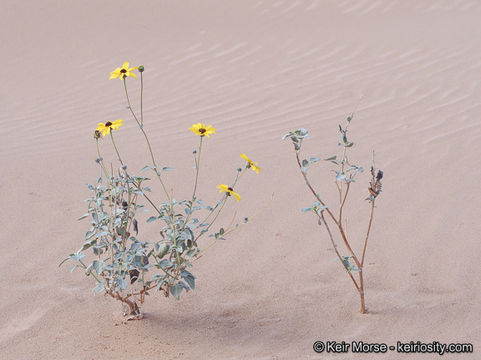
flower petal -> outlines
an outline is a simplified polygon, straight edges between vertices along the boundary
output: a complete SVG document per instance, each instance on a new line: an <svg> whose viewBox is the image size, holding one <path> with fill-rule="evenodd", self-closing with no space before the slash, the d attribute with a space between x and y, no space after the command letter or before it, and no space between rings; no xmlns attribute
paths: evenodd
<svg viewBox="0 0 481 360"><path fill-rule="evenodd" d="M110 78L108 79L111 79L116 78L120 76L120 72L121 68L116 68L115 70L110 73Z"/></svg>
<svg viewBox="0 0 481 360"><path fill-rule="evenodd" d="M228 191L228 186L224 184L221 184L216 187L217 188L221 190L218 192Z"/></svg>
<svg viewBox="0 0 481 360"><path fill-rule="evenodd" d="M241 197L240 196L237 192L233 191L231 191L231 194L235 197L237 201L240 201Z"/></svg>

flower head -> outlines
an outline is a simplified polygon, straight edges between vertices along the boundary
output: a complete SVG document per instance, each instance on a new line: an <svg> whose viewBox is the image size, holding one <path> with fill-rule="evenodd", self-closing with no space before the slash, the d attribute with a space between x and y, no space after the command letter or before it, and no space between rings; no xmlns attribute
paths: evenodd
<svg viewBox="0 0 481 360"><path fill-rule="evenodd" d="M228 196L233 195L236 199L238 202L241 198L240 195L233 190L234 189L224 184L221 184L216 187L219 189L220 189L219 193L224 192L226 192Z"/></svg>
<svg viewBox="0 0 481 360"><path fill-rule="evenodd" d="M247 167L250 168L258 174L261 169L258 165L258 164L249 159L245 154L241 154L240 157L247 161Z"/></svg>
<svg viewBox="0 0 481 360"><path fill-rule="evenodd" d="M193 133L198 135L202 137L205 136L210 137L210 134L215 134L216 129L209 125L206 125L202 123L198 123L193 125L189 128Z"/></svg>
<svg viewBox="0 0 481 360"><path fill-rule="evenodd" d="M102 136L104 136L110 133L111 129L113 129L118 130L120 126L124 125L123 124L123 120L122 119L118 119L112 122L109 121L104 124L105 123L99 123L96 129L96 131L98 131L102 133Z"/></svg>
<svg viewBox="0 0 481 360"><path fill-rule="evenodd" d="M124 64L120 67L111 72L109 80L111 79L118 78L122 80L127 77L130 76L136 78L136 77L135 73L131 72L137 69L137 67L135 67L129 68L129 62L124 62Z"/></svg>

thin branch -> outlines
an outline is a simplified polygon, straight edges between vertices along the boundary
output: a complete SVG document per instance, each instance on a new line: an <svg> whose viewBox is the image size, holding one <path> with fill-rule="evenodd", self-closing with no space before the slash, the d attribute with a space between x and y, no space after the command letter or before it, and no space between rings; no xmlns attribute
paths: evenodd
<svg viewBox="0 0 481 360"><path fill-rule="evenodd" d="M339 221L338 219L339 224L342 224L342 214L343 208L347 198L349 192L350 184L348 181L346 188L346 191L343 199L341 203L340 201L339 216Z"/></svg>
<svg viewBox="0 0 481 360"><path fill-rule="evenodd" d="M341 236L346 247L355 261L357 267L360 269L361 265L357 257L351 247L344 232L342 225L337 220L333 214L327 206L326 210L329 215L339 229ZM322 206L326 206L322 200L311 185L307 177L307 175L302 169L302 164L301 164L298 151L296 151L296 157L299 167L304 178L306 184L310 190Z"/></svg>
<svg viewBox="0 0 481 360"><path fill-rule="evenodd" d="M364 243L362 255L361 260L361 269L362 267L364 262L366 249L369 236L372 224L373 217L374 213L375 204L375 200L373 200L371 204L371 210L369 222L367 231Z"/></svg>
<svg viewBox="0 0 481 360"><path fill-rule="evenodd" d="M341 255L340 254L337 249L337 245L336 245L329 227L324 217L323 211L322 210L320 215L318 214L319 217L322 222L325 226L329 235L329 237L336 253L336 254L353 282L357 290L360 291L360 288L355 279L352 275L350 270L348 269L343 260Z"/></svg>

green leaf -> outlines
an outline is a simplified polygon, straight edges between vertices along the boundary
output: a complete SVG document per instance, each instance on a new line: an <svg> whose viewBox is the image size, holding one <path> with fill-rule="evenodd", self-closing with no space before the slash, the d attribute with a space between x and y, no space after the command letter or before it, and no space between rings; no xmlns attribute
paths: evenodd
<svg viewBox="0 0 481 360"><path fill-rule="evenodd" d="M100 260L94 260L92 264L93 267L96 273L99 275L102 273L105 267L105 265L104 261Z"/></svg>
<svg viewBox="0 0 481 360"><path fill-rule="evenodd" d="M182 291L184 288L181 284L177 284L171 287L170 288L170 293L178 300L180 299L180 295Z"/></svg>
<svg viewBox="0 0 481 360"><path fill-rule="evenodd" d="M312 163L314 163L320 161L321 159L316 157L312 157L308 160Z"/></svg>
<svg viewBox="0 0 481 360"><path fill-rule="evenodd" d="M76 254L71 254L70 257L72 260L78 261L85 257L85 255L81 253L74 253Z"/></svg>
<svg viewBox="0 0 481 360"><path fill-rule="evenodd" d="M164 257L167 253L169 249L169 244L165 243L164 243L159 246L158 255L156 255L160 258Z"/></svg>
<svg viewBox="0 0 481 360"><path fill-rule="evenodd" d="M163 166L162 171L170 171L175 169L171 167L170 167L164 167Z"/></svg>
<svg viewBox="0 0 481 360"><path fill-rule="evenodd" d="M128 284L128 283L125 279L121 278L120 280L119 278L119 285L122 290L125 290Z"/></svg>
<svg viewBox="0 0 481 360"><path fill-rule="evenodd" d="M164 259L160 261L158 265L162 268L165 269L171 267L173 264L169 261L170 260Z"/></svg>
<svg viewBox="0 0 481 360"><path fill-rule="evenodd" d="M330 157L329 157L323 160L328 161L336 160L337 156L335 155Z"/></svg>
<svg viewBox="0 0 481 360"><path fill-rule="evenodd" d="M99 281L93 290L96 294L97 293L101 292L105 290L104 285L104 284L100 282Z"/></svg>
<svg viewBox="0 0 481 360"><path fill-rule="evenodd" d="M88 277L89 276L91 272L93 267L93 263L89 265L85 271L85 273Z"/></svg>
<svg viewBox="0 0 481 360"><path fill-rule="evenodd" d="M158 220L158 217L156 216L152 216L147 219L147 223L148 223Z"/></svg>
<svg viewBox="0 0 481 360"><path fill-rule="evenodd" d="M85 213L85 214L78 218L77 220L81 220L89 216L89 213Z"/></svg>
<svg viewBox="0 0 481 360"><path fill-rule="evenodd" d="M145 171L148 170L153 168L150 166L145 166L141 169L141 171Z"/></svg>
<svg viewBox="0 0 481 360"><path fill-rule="evenodd" d="M299 136L299 138L304 139L302 138L307 138L309 137L308 130L303 128L301 128L297 130L296 129L295 134Z"/></svg>
<svg viewBox="0 0 481 360"><path fill-rule="evenodd" d="M183 272L182 270L181 276L187 283L191 289L195 289L195 276L186 270L184 270Z"/></svg>
<svg viewBox="0 0 481 360"><path fill-rule="evenodd" d="M148 260L147 256L143 255L135 255L134 258L133 262L136 266L140 268L144 267L149 263Z"/></svg>
<svg viewBox="0 0 481 360"><path fill-rule="evenodd" d="M307 167L309 165L309 161L305 159L302 161L302 167Z"/></svg>

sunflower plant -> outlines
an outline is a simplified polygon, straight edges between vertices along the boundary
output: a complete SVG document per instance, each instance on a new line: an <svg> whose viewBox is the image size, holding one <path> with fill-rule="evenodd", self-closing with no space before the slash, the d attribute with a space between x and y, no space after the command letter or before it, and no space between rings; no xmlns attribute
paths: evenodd
<svg viewBox="0 0 481 360"><path fill-rule="evenodd" d="M121 79L130 115L137 125L146 143L150 157L150 163L134 174L124 161L115 140L114 132L120 131L124 121L120 119L98 123L94 132L97 154L95 161L99 168L99 176L94 184L87 184L92 196L86 199L87 211L79 220L89 218L89 226L80 248L65 259L59 266L68 261L74 261L71 272L77 268L82 269L86 276L93 278L95 285L93 289L94 293L103 293L124 304L124 315L130 320L143 318L140 306L151 293L156 292L179 299L182 293L196 288L196 278L192 269L196 260L219 240L223 240L248 220L236 224L233 220L228 226L218 226L217 221L227 202L233 197L237 203L242 198L236 190L239 180L249 170L259 173L260 167L244 154L240 155L242 165L236 169L232 183L218 185L220 200L210 205L203 203L197 191L203 143L217 132L213 126L202 123L193 124L189 130L198 137L198 147L193 151L194 161L193 189L191 196L182 200L175 200L173 188L169 191L164 179L165 172L173 169L159 166L147 134L143 113L143 66L132 67L126 62L110 73L110 79ZM140 113L135 112L130 100L127 83L129 77L137 79L136 70L140 75ZM138 217L139 213L149 211L153 213L147 220L148 226L156 226L158 237L146 238L141 234ZM117 157L107 164L102 155L102 146L112 146ZM160 184L161 194L154 194L148 184L149 171Z"/></svg>
<svg viewBox="0 0 481 360"><path fill-rule="evenodd" d="M350 278L360 297L360 313L366 313L364 268L368 241L370 235L373 222L376 201L381 192L382 186L383 172L377 169L374 160L374 151L370 173L371 177L367 188L368 192L367 200L370 208L366 232L363 238L362 251L356 253L351 239L346 231L345 207L351 185L356 182L357 178L363 171L363 167L352 163L349 158L349 151L355 144L348 139L348 130L354 114L347 117L345 126L339 124L339 153L325 158L313 157L302 159L301 152L303 142L310 137L307 129L298 129L285 134L282 139L290 139L293 145L296 159L300 172L308 189L313 196L315 201L313 205L303 208L301 212L314 214L318 224L325 228L338 259L340 263ZM309 180L308 173L310 165L322 160L334 166L332 171L335 175L334 182L338 192L338 204L332 206L327 204L320 192L316 191ZM340 249L338 243L344 244Z"/></svg>

